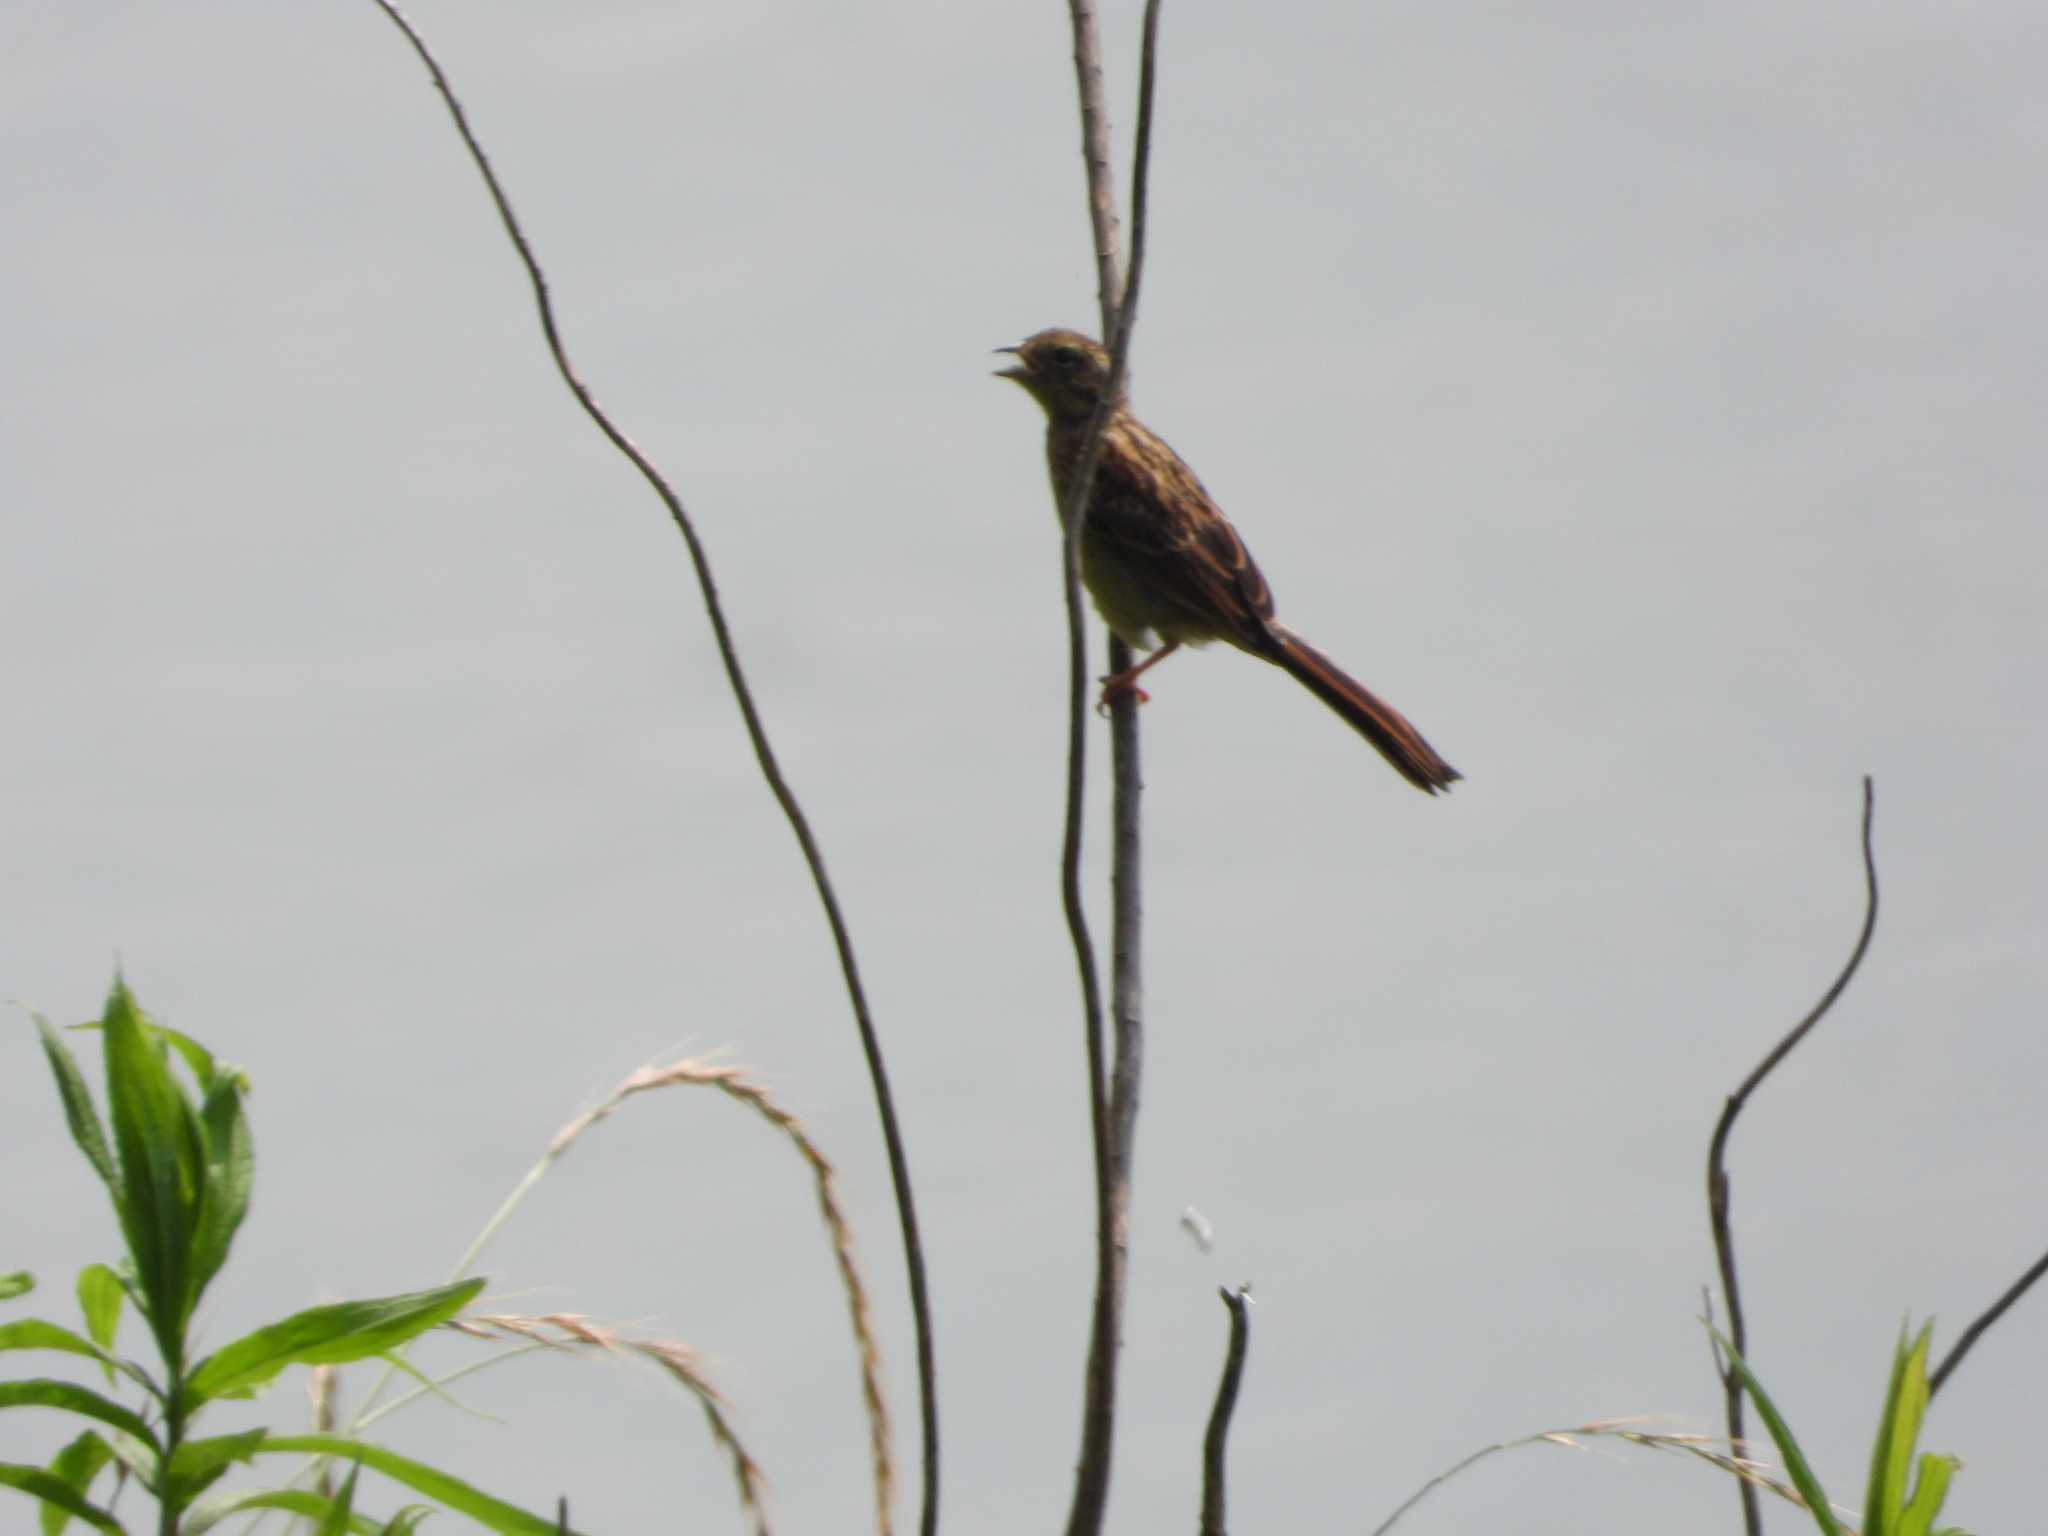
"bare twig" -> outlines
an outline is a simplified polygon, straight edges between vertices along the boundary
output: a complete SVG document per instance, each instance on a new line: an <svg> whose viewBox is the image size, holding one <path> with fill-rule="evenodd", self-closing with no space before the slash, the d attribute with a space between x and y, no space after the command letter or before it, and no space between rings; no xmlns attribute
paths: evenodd
<svg viewBox="0 0 2048 1536"><path fill-rule="evenodd" d="M1235 1288L1219 1287L1219 1293L1231 1316L1226 1360L1205 1435L1203 1466L1203 1493L1200 1530L1202 1536L1225 1536L1225 1485L1227 1437L1239 1390L1248 1341L1249 1285Z"/></svg>
<svg viewBox="0 0 2048 1536"><path fill-rule="evenodd" d="M2048 1254L2044 1254L1991 1306L1964 1330L1941 1363L1927 1380L1930 1397L1938 1391L1976 1342L2048 1269Z"/></svg>
<svg viewBox="0 0 2048 1536"><path fill-rule="evenodd" d="M1879 893L1872 841L1875 784L1867 774L1863 781L1862 853L1866 880L1866 911L1858 940L1840 973L1808 1014L1779 1041L1727 1100L1711 1139L1707 1166L1710 1222L1729 1323L1729 1338L1737 1353L1748 1359L1747 1337L1738 1283L1730 1214L1730 1182L1725 1166L1725 1152L1734 1121L1751 1094L1828 1012L1858 970L1870 945L1878 915ZM1730 1442L1740 1444L1744 1437L1743 1389L1738 1375L1723 1361L1720 1366ZM1741 1497L1746 1531L1752 1536L1761 1532L1761 1513L1753 1483L1741 1482Z"/></svg>
<svg viewBox="0 0 2048 1536"><path fill-rule="evenodd" d="M1141 58L1139 117L1133 185L1133 259L1121 280L1117 271L1114 206L1098 37L1092 0L1069 0L1092 222L1096 238L1103 331L1112 358L1108 383L1092 417L1063 512L1062 563L1069 636L1069 753L1061 893L1082 985L1097 1199L1097 1274L1086 1375L1083 1432L1067 1536L1094 1536L1103 1526L1109 1483L1123 1295L1127 1266L1131 1157L1142 1053L1139 917L1142 909L1138 856L1138 744L1134 699L1113 705L1112 971L1117 1044L1113 1083L1106 1074L1100 986L1080 892L1080 857L1089 684L1079 570L1080 540L1106 422L1124 387L1142 265L1159 0L1147 0ZM1110 637L1111 672L1129 667L1129 649Z"/></svg>
<svg viewBox="0 0 2048 1536"><path fill-rule="evenodd" d="M372 0L401 31L426 66L481 177L530 280L548 349L565 384L603 435L635 466L663 503L687 547L722 664L762 775L791 829L810 874L829 927L875 1095L899 1219L916 1334L923 1431L923 1534L934 1536L937 1520L939 1454L934 1347L925 1265L906 1154L880 1045L860 974L852 940L820 847L796 796L785 780L748 684L716 588L707 553L677 493L651 461L609 417L571 365L562 342L544 274L501 185L441 67L415 27L392 0Z"/></svg>

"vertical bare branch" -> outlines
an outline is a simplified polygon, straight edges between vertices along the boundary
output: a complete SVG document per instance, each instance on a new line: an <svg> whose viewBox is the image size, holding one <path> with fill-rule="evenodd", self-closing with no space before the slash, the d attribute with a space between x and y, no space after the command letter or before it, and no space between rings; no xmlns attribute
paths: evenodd
<svg viewBox="0 0 2048 1536"><path fill-rule="evenodd" d="M1758 1086L1808 1034L1839 998L1861 965L1872 938L1878 913L1879 891L1872 842L1875 785L1867 774L1863 781L1862 853L1866 880L1866 911L1859 937L1846 964L1812 1010L1779 1041L1727 1100L1711 1139L1707 1168L1710 1221L1723 1293L1729 1316L1729 1339L1738 1354L1749 1359L1745 1320L1740 1298L1730 1216L1731 1185L1725 1166L1726 1149L1735 1119ZM1717 1362L1723 1385L1729 1440L1739 1453L1744 1441L1743 1386L1726 1362ZM1754 1486L1746 1480L1739 1484L1747 1536L1760 1536L1761 1512Z"/></svg>
<svg viewBox="0 0 2048 1536"><path fill-rule="evenodd" d="M1218 1290L1231 1316L1226 1360L1204 1440L1203 1489L1200 1536L1225 1536L1225 1482L1227 1438L1238 1395L1248 1342L1249 1285Z"/></svg>
<svg viewBox="0 0 2048 1536"><path fill-rule="evenodd" d="M1114 183L1097 22L1094 0L1069 0L1087 187L1096 255L1104 344L1111 343L1122 305L1124 277L1118 241Z"/></svg>
<svg viewBox="0 0 2048 1536"><path fill-rule="evenodd" d="M563 381L598 429L637 469L663 503L686 545L723 667L759 767L798 844L828 924L875 1095L899 1219L916 1334L923 1431L923 1536L934 1536L937 1521L938 1443L934 1346L925 1265L906 1154L881 1049L848 928L819 845L796 796L785 779L748 684L720 601L706 550L677 493L652 462L610 418L572 366L561 338L545 275L495 173L441 67L415 27L392 0L372 0L403 34L426 67L485 186L531 283L548 350Z"/></svg>
<svg viewBox="0 0 2048 1536"><path fill-rule="evenodd" d="M1069 772L1062 878L1063 898L1082 982L1097 1196L1097 1275L1086 1376L1082 1443L1067 1536L1092 1536L1102 1528L1109 1486L1123 1298L1127 1269L1131 1162L1142 1058L1141 884L1139 854L1139 773L1135 699L1125 698L1112 705L1113 810L1112 859L1112 978L1116 1052L1113 1080L1106 1076L1099 980L1079 888L1088 690L1078 551L1107 415L1123 389L1142 267L1159 0L1147 0L1141 56L1139 118L1133 182L1133 258L1121 282L1117 274L1115 216L1098 38L1092 0L1070 0L1092 223L1096 238L1103 333L1111 354L1110 378L1087 434L1062 519L1065 593L1069 633ZM1130 666L1129 649L1112 635L1108 649L1112 673Z"/></svg>

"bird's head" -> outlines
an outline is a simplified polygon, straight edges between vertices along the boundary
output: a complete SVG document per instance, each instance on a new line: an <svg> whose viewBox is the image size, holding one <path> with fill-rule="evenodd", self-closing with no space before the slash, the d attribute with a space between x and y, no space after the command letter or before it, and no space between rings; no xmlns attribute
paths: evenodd
<svg viewBox="0 0 2048 1536"><path fill-rule="evenodd" d="M1038 332L1020 345L996 350L1016 356L1017 365L997 371L996 376L1012 380L1029 392L1054 419L1084 418L1091 414L1109 382L1110 358L1107 349L1089 337L1071 330L1056 328Z"/></svg>

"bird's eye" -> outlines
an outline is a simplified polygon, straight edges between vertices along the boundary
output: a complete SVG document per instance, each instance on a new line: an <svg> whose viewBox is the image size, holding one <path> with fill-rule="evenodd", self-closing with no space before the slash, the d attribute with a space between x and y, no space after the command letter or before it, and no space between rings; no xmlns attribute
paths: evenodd
<svg viewBox="0 0 2048 1536"><path fill-rule="evenodd" d="M1069 345L1061 345L1053 349L1050 355L1050 359L1054 366L1062 371L1071 372L1079 368L1083 361L1083 354L1080 349Z"/></svg>

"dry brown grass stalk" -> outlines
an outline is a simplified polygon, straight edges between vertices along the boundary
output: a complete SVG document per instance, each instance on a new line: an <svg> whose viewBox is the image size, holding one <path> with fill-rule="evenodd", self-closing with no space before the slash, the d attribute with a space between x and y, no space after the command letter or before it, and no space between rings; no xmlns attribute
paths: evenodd
<svg viewBox="0 0 2048 1536"><path fill-rule="evenodd" d="M595 1323L580 1314L557 1313L540 1315L476 1314L456 1319L444 1326L478 1339L516 1338L553 1349L631 1356L649 1362L691 1393L703 1411L711 1434L732 1465L741 1508L758 1536L771 1536L766 1514L766 1481L760 1467L732 1427L724 1399L702 1371L694 1352L675 1340L639 1338Z"/></svg>
<svg viewBox="0 0 2048 1536"><path fill-rule="evenodd" d="M552 1140L543 1165L559 1159L572 1143L634 1096L671 1087L688 1086L710 1088L747 1107L783 1134L806 1162L813 1176L818 1205L833 1248L859 1357L863 1398L869 1421L877 1526L880 1536L892 1536L893 1472L890 1423L882 1388L880 1358L868 1294L855 1256L852 1229L837 1196L835 1169L811 1139L799 1120L768 1097L740 1068L687 1058L666 1065L641 1068L625 1078L603 1103L572 1121Z"/></svg>
<svg viewBox="0 0 2048 1536"><path fill-rule="evenodd" d="M1618 1440L1650 1449L1693 1456L1731 1475L1746 1485L1766 1491L1803 1510L1807 1505L1794 1487L1776 1475L1775 1469L1744 1454L1746 1448L1720 1437L1697 1433L1659 1430L1644 1427L1656 1421L1644 1418L1621 1418L1590 1421L1571 1428L1542 1432L1482 1447L1424 1484L1372 1532L1372 1536L1383 1536L1430 1493L1482 1460L1499 1453L1542 1442L1589 1453L1595 1449L1583 1442L1598 1439ZM1835 1509L1838 1519L1845 1518L1845 1512Z"/></svg>

